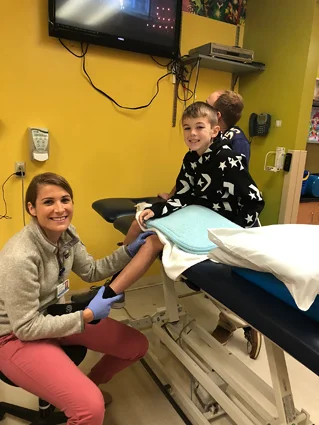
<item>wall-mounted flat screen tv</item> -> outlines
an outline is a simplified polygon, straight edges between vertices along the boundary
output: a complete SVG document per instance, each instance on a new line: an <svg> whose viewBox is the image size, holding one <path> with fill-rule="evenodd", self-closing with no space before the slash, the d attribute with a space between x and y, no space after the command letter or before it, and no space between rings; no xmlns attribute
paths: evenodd
<svg viewBox="0 0 319 425"><path fill-rule="evenodd" d="M182 0L49 0L49 36L84 42L163 57L174 58L178 56L181 30L181 13Z"/></svg>

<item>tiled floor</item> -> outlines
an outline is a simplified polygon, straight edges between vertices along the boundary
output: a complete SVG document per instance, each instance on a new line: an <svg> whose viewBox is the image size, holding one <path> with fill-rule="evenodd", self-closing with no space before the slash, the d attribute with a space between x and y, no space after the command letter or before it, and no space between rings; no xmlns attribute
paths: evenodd
<svg viewBox="0 0 319 425"><path fill-rule="evenodd" d="M109 384L105 385L104 389L112 393L113 397L113 403L106 412L104 425L158 425L163 424L182 425L183 423L144 369L140 362L115 377ZM318 377L292 358L287 355L287 362L296 405L299 409L303 408L310 413L313 423L319 424L319 381ZM163 305L163 295L161 286L154 286L148 289L139 289L127 292L127 309L132 316L140 317L146 314L152 314L157 307ZM197 321L209 331L213 330L216 323L218 312L210 301L201 294L181 299L181 302L192 317L196 317ZM267 382L270 383L270 376L265 352L263 348L257 361L251 360L246 353L246 343L242 331L238 330L228 344L228 348L239 358ZM33 408L37 406L35 397L21 390L0 383L0 398L5 401L9 401ZM90 351L81 366L84 372L88 371L99 355ZM24 422L6 416L3 425L23 424ZM112 317L120 319L126 316L125 310L112 311ZM233 424L227 417L213 422L217 425ZM187 288L179 285L178 289L179 293L189 292ZM188 383L184 384L189 387Z"/></svg>

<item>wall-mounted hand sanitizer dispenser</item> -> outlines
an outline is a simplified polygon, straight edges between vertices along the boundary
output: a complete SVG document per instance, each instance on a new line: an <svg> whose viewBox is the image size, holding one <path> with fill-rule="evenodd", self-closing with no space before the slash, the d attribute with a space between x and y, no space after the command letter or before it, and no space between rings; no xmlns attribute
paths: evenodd
<svg viewBox="0 0 319 425"><path fill-rule="evenodd" d="M29 136L29 140L30 152L31 160L42 161L46 161L49 157L49 130L42 128L28 128Z"/></svg>

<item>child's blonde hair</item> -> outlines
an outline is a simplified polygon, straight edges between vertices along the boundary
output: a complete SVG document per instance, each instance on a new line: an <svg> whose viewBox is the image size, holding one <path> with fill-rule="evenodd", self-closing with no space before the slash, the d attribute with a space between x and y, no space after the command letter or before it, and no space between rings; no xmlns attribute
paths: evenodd
<svg viewBox="0 0 319 425"><path fill-rule="evenodd" d="M217 125L218 123L218 118L217 111L216 109L205 102L197 101L199 102L195 102L187 107L184 111L182 117L182 124L185 119L190 118L200 118L207 117L212 127Z"/></svg>

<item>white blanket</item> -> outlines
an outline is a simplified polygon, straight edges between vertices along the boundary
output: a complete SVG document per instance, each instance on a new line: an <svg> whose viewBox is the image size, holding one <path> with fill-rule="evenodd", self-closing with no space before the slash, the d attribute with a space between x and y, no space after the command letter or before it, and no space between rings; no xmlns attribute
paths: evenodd
<svg viewBox="0 0 319 425"><path fill-rule="evenodd" d="M300 309L305 311L309 309L319 293L319 256L318 252L319 226L315 225L289 224L273 225L247 229L224 229L220 228L208 229L209 237L218 247L208 254L209 258L224 264L251 269L258 271L271 273L285 284Z"/></svg>

